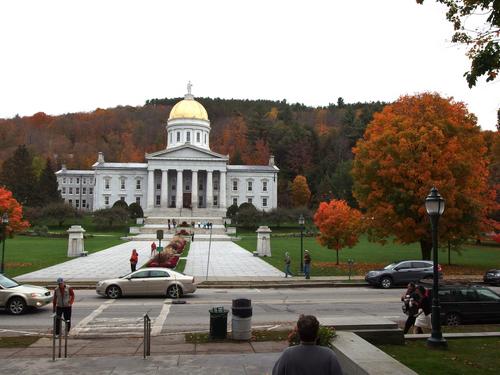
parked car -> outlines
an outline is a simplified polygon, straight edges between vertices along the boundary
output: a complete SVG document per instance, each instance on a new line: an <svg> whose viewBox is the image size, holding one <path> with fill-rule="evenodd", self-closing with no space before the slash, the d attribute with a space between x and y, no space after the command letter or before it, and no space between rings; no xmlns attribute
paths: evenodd
<svg viewBox="0 0 500 375"><path fill-rule="evenodd" d="M500 269L492 269L487 271L483 277L483 280L485 283L495 285L495 284L500 285Z"/></svg>
<svg viewBox="0 0 500 375"><path fill-rule="evenodd" d="M415 260L406 260L392 263L380 270L376 270L370 271L366 274L365 279L369 284L382 287L383 288L389 288L394 285L407 284L410 282L417 282L422 279L431 279L433 276L433 261ZM441 266L438 264L439 277L442 278L442 273Z"/></svg>
<svg viewBox="0 0 500 375"><path fill-rule="evenodd" d="M52 296L50 291L45 288L28 284L22 285L11 279L1 274L0 275L0 307L6 308L8 312L14 315L20 315L26 312L29 307L39 308L44 306L52 301Z"/></svg>
<svg viewBox="0 0 500 375"><path fill-rule="evenodd" d="M465 323L487 323L500 322L500 295L487 287L476 285L440 285L439 288L441 321L445 324L453 326Z"/></svg>
<svg viewBox="0 0 500 375"><path fill-rule="evenodd" d="M176 298L188 293L193 293L197 290L194 278L172 270L164 268L145 268L115 279L111 279L98 282L96 288L96 292L101 295L114 299L123 296L151 296L160 295L172 298Z"/></svg>

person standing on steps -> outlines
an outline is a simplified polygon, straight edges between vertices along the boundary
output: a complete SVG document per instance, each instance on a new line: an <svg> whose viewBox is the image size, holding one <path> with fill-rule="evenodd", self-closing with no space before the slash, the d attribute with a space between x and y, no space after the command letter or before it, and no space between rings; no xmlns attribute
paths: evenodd
<svg viewBox="0 0 500 375"><path fill-rule="evenodd" d="M305 250L304 257L304 271L305 279L310 279L311 262L311 258L310 254L308 250Z"/></svg>
<svg viewBox="0 0 500 375"><path fill-rule="evenodd" d="M151 244L151 252L150 257L152 258L156 255L156 251L157 247L156 243L153 241Z"/></svg>
<svg viewBox="0 0 500 375"><path fill-rule="evenodd" d="M53 312L57 314L58 320L56 326L56 336L60 336L61 320L60 321L61 315L68 322L66 326L67 332L69 332L71 324L72 305L73 305L75 297L73 289L68 285L65 284L63 278L59 277L57 281L58 286L54 289L53 304Z"/></svg>
<svg viewBox="0 0 500 375"><path fill-rule="evenodd" d="M135 248L134 250L133 248L130 260L131 269L131 273L132 272L136 271L136 267L138 262L138 254Z"/></svg>
<svg viewBox="0 0 500 375"><path fill-rule="evenodd" d="M285 264L285 277L288 277L288 275L293 276L290 270L291 263L291 259L288 252L285 252L285 256L284 260Z"/></svg>

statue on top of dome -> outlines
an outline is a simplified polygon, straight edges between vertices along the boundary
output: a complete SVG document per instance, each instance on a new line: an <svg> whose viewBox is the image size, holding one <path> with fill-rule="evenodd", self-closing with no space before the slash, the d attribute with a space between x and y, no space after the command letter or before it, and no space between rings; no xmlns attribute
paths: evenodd
<svg viewBox="0 0 500 375"><path fill-rule="evenodd" d="M187 87L188 95L192 95L191 90L192 86L193 86L191 82L192 81L188 81Z"/></svg>

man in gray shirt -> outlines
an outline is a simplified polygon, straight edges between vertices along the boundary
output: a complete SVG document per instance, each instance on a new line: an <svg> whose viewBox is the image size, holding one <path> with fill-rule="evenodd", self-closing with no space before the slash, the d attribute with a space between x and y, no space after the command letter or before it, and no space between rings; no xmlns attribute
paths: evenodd
<svg viewBox="0 0 500 375"><path fill-rule="evenodd" d="M309 315L301 315L297 323L297 328L301 343L300 345L290 347L284 350L284 351L274 366L272 374L277 375L342 375L342 371L340 365L334 352L329 348L316 345L319 327L319 323L315 316Z"/></svg>

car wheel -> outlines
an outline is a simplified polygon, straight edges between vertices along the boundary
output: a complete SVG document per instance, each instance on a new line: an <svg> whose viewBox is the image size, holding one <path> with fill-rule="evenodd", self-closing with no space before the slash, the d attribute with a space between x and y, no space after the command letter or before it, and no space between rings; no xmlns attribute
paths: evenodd
<svg viewBox="0 0 500 375"><path fill-rule="evenodd" d="M181 297L183 292L181 287L177 285L171 285L167 290L167 297L172 298L179 298Z"/></svg>
<svg viewBox="0 0 500 375"><path fill-rule="evenodd" d="M447 314L445 319L446 325L451 326L457 326L461 324L461 318L459 314L454 312L452 312Z"/></svg>
<svg viewBox="0 0 500 375"><path fill-rule="evenodd" d="M391 288L393 284L393 282L392 278L391 278L387 276L381 278L380 283L381 287L385 289Z"/></svg>
<svg viewBox="0 0 500 375"><path fill-rule="evenodd" d="M108 298L115 299L119 298L122 294L121 288L115 285L110 285L106 290L106 294Z"/></svg>
<svg viewBox="0 0 500 375"><path fill-rule="evenodd" d="M24 299L20 297L14 297L9 300L9 301L7 305L7 308L10 314L15 315L20 315L24 313L26 311L27 307L26 303Z"/></svg>

